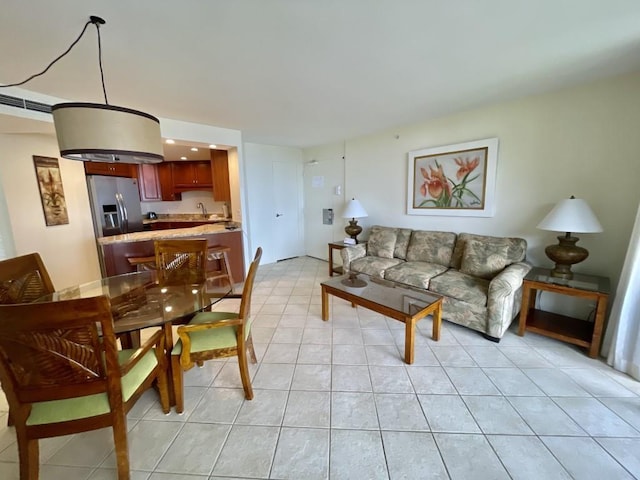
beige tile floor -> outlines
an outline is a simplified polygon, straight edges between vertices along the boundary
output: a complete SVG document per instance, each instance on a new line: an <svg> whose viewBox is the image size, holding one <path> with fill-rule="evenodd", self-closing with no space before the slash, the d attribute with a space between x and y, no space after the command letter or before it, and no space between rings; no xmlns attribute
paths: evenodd
<svg viewBox="0 0 640 480"><path fill-rule="evenodd" d="M256 398L244 401L236 360L206 362L205 367L187 372L185 415L162 415L154 392L148 392L129 415L131 469L133 480L173 480L270 478L311 479L535 479L640 478L640 383L587 356L577 348L537 335L516 336L514 326L497 345L474 332L444 321L441 341L432 342L430 319L420 322L415 363L409 367L402 362L404 325L333 298L331 321L320 320L320 282L327 277L327 263L309 258L298 258L260 267L254 293L254 337L259 363L251 368ZM41 441L41 479L115 479L111 430L98 431ZM6 427L7 405L0 399L0 480L18 480L17 453L13 429ZM228 300L225 309L237 307Z"/></svg>

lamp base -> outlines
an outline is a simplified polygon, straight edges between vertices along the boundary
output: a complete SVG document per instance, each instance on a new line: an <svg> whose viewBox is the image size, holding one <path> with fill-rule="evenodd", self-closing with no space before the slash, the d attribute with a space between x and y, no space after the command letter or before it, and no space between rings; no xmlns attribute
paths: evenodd
<svg viewBox="0 0 640 480"><path fill-rule="evenodd" d="M555 263L555 268L550 271L550 276L569 280L573 278L573 274L571 271L571 266L583 261L588 257L589 253L586 249L575 245L580 238L570 236L570 232L563 236L558 236L559 244L547 246L545 250L546 255Z"/></svg>
<svg viewBox="0 0 640 480"><path fill-rule="evenodd" d="M362 227L358 225L357 226L357 221L355 218L351 218L353 219L349 220L349 224L345 228L345 232L353 239L358 243L357 240L357 235L359 235L362 231Z"/></svg>

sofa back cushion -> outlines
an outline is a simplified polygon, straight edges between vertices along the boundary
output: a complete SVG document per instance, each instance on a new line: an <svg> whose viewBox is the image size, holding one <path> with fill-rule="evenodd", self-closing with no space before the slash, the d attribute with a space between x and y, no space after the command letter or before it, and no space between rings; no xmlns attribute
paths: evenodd
<svg viewBox="0 0 640 480"><path fill-rule="evenodd" d="M406 260L409 261L419 261L439 264L445 266L449 266L456 240L456 234L451 232L442 232L414 230L411 235L411 239L408 246Z"/></svg>
<svg viewBox="0 0 640 480"><path fill-rule="evenodd" d="M401 259L406 260L407 253L408 247L410 241L412 230L403 228L398 228L397 233L396 242L394 250L394 257Z"/></svg>
<svg viewBox="0 0 640 480"><path fill-rule="evenodd" d="M478 235L467 233L462 233L458 235L450 266L455 269L460 270L462 266L462 262L466 246L467 240L474 240L486 244L505 246L505 250L506 261L505 266L524 260L526 256L527 244L525 239L513 237L499 237Z"/></svg>
<svg viewBox="0 0 640 480"><path fill-rule="evenodd" d="M377 226L373 226L368 239L367 248L367 255L380 257L383 258L393 258L397 237L397 229L388 227Z"/></svg>
<svg viewBox="0 0 640 480"><path fill-rule="evenodd" d="M511 263L508 258L508 245L499 243L486 243L473 239L467 239L461 263L460 272L476 277L487 279L491 279L503 270L507 265Z"/></svg>

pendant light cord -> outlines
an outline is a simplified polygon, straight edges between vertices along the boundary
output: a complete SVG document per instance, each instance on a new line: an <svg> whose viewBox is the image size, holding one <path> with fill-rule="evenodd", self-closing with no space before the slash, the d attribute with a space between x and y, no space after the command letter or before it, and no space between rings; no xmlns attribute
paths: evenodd
<svg viewBox="0 0 640 480"><path fill-rule="evenodd" d="M43 75L56 63L68 54L83 36L87 28L90 24L94 24L96 26L98 38L98 48L99 66L101 77L102 87L105 100L105 103L108 104L107 95L105 86L103 69L102 64L102 58L101 43L100 30L99 26L106 23L102 18L95 16L91 16L89 21L86 22L81 32L78 36L65 51L48 64L41 72L33 74L24 80L23 81L4 85L0 85L0 88L14 87L23 85L36 78Z"/></svg>

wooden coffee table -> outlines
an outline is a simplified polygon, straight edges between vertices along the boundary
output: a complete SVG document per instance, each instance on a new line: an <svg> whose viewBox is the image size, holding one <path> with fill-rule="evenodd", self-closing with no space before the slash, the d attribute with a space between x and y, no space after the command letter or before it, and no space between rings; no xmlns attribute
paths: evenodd
<svg viewBox="0 0 640 480"><path fill-rule="evenodd" d="M329 305L328 296L332 295L351 302L353 307L360 306L405 323L405 360L406 364L413 364L414 358L415 326L419 320L428 315L433 315L432 339L437 342L440 336L441 320L442 297L425 291L414 289L409 286L361 274L354 274L333 278L321 283L322 295L322 320L327 321L329 317Z"/></svg>

